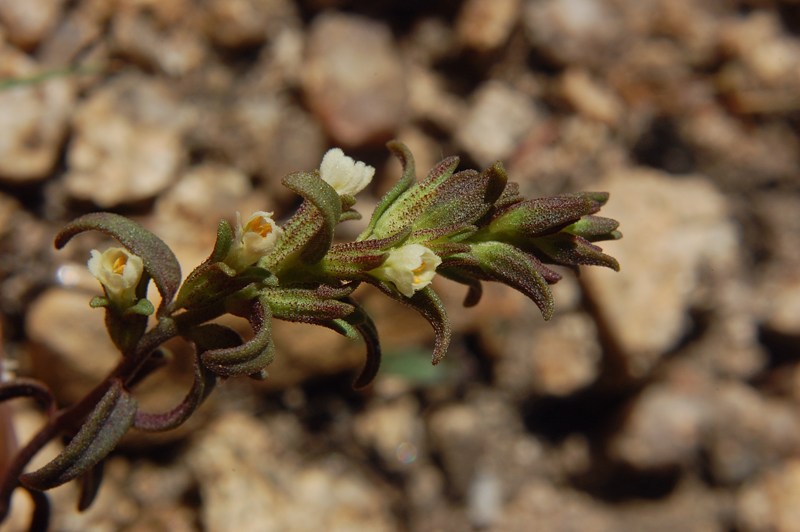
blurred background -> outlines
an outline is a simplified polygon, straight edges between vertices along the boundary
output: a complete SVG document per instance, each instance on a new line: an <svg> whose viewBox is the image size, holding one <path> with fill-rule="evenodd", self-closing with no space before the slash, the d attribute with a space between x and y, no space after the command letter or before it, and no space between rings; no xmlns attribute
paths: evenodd
<svg viewBox="0 0 800 532"><path fill-rule="evenodd" d="M276 324L277 358L265 383L236 378L223 384L186 427L161 435L131 434L111 457L97 502L79 515L72 485L54 490L54 530L206 530L613 531L617 530L800 531L800 3L796 0L403 0L0 0L0 304L4 371L46 380L64 403L74 402L114 364L117 354L105 335L101 313L87 306L99 287L85 269L89 249L104 243L90 234L55 253L51 238L63 223L87 211L108 210L131 216L172 245L186 273L208 256L218 220L265 209L286 218L299 200L279 184L284 173L316 168L325 150L335 145L379 170L357 205L365 215L400 174L383 143L395 137L410 145L421 174L446 155L461 155L461 168L482 168L500 159L528 197L584 190L608 190L612 197L601 214L620 220L624 239L603 245L623 265L620 273L589 268L554 285L557 314L546 324L533 303L504 286L489 286L479 307L462 309L463 287L437 282L457 332L445 363L430 367L431 330L420 317L367 288L357 293L376 320L386 358L373 388L357 393L349 387L363 360L363 346L310 326ZM177 404L189 384L186 346L174 345L175 363L137 389L148 409ZM13 402L16 437L22 442L42 420L31 404ZM26 524L29 501L18 493L6 531ZM359 222L346 222L340 237L357 235Z"/></svg>

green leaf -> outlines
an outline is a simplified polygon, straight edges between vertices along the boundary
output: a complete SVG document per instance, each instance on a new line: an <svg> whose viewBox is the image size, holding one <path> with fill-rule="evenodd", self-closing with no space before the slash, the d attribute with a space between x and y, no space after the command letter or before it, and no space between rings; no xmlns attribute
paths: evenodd
<svg viewBox="0 0 800 532"><path fill-rule="evenodd" d="M239 273L223 262L204 262L188 275L173 305L173 309L186 308L197 308L211 304L237 292L255 282L265 282L272 276L271 272L265 268L255 267L250 267Z"/></svg>
<svg viewBox="0 0 800 532"><path fill-rule="evenodd" d="M156 236L128 218L112 213L89 213L78 218L66 225L55 237L55 247L60 250L76 235L86 231L93 230L102 232L114 238L132 253L140 257L143 262L144 269L154 281L162 297L162 302L159 308L159 315L172 300L176 293L181 280L180 266L174 254L166 244Z"/></svg>
<svg viewBox="0 0 800 532"><path fill-rule="evenodd" d="M110 453L133 423L137 408L137 402L129 392L123 388L122 384L118 379L114 379L109 389L98 403L78 432L56 458L38 470L21 475L20 480L25 486L39 490L47 490L65 483L82 475L91 469Z"/></svg>
<svg viewBox="0 0 800 532"><path fill-rule="evenodd" d="M549 320L552 316L554 309L553 297L547 281L542 273L538 259L508 244L500 242L486 242L473 245L472 254L477 259L480 266L490 279L502 282L518 290L530 298L539 308L545 320Z"/></svg>
<svg viewBox="0 0 800 532"><path fill-rule="evenodd" d="M374 381L380 368L382 355L377 329L371 318L361 306L350 298L349 301L355 309L355 310L346 320L355 330L365 343L366 349L366 353L365 364L355 381L354 380L353 389L363 389Z"/></svg>
<svg viewBox="0 0 800 532"><path fill-rule="evenodd" d="M396 233L406 226L415 226L427 210L435 202L438 187L451 177L459 162L458 157L448 157L437 164L423 181L409 188L398 197L382 214L376 221L372 230L372 236L376 238L384 238Z"/></svg>
<svg viewBox="0 0 800 532"><path fill-rule="evenodd" d="M269 304L273 317L287 321L318 324L332 320L345 318L354 311L354 306L341 300L322 297L318 291L309 289L272 288L263 290L264 295Z"/></svg>
<svg viewBox="0 0 800 532"><path fill-rule="evenodd" d="M444 305L434 290L429 286L415 292L411 298L405 297L396 290L393 285L373 278L370 282L391 298L412 308L422 315L432 326L435 336L432 362L435 366L446 355L451 337L451 329Z"/></svg>
<svg viewBox="0 0 800 532"><path fill-rule="evenodd" d="M491 221L488 228L492 240L508 241L514 243L522 239L532 238L556 232L584 216L598 211L601 205L589 197L582 195L563 195L553 197L532 199L518 203L508 209Z"/></svg>
<svg viewBox="0 0 800 532"><path fill-rule="evenodd" d="M201 361L205 368L217 375L224 377L239 375L249 375L258 373L271 363L274 357L274 346L271 336L271 313L268 300L263 296L251 303L248 319L254 332L253 338L240 345L210 349L200 354Z"/></svg>
<svg viewBox="0 0 800 532"><path fill-rule="evenodd" d="M410 187L414 184L416 180L414 159L409 149L402 143L398 141L390 141L386 146L399 160L402 166L402 175L399 181L395 185L381 200L374 210L367 228L359 236L356 240L359 241L369 238L372 234L376 224L386 210Z"/></svg>
<svg viewBox="0 0 800 532"><path fill-rule="evenodd" d="M567 266L590 265L604 266L619 272L620 266L616 259L602 252L602 248L579 236L563 232L538 238L531 242L532 247L544 255L545 260L558 264Z"/></svg>
<svg viewBox="0 0 800 532"><path fill-rule="evenodd" d="M225 220L221 220L218 225L217 236L214 247L210 256L206 261L208 263L222 262L227 256L233 243L234 235L234 231L230 223Z"/></svg>
<svg viewBox="0 0 800 532"><path fill-rule="evenodd" d="M316 263L324 257L332 242L335 228L339 221L342 213L342 201L337 192L316 173L296 173L286 176L283 180L283 184L288 188L301 196L314 207L319 216L315 218L314 231L302 245L301 259L308 264ZM292 226L288 224L283 228L287 232L291 231Z"/></svg>
<svg viewBox="0 0 800 532"><path fill-rule="evenodd" d="M622 237L621 233L617 229L620 223L613 219L597 216L589 215L583 217L578 221L563 229L563 232L570 233L585 238L591 242L607 240L616 240Z"/></svg>

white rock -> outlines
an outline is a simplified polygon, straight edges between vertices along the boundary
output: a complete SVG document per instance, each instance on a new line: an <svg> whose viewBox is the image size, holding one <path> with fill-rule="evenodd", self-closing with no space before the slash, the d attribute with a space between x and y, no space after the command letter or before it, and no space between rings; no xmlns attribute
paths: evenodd
<svg viewBox="0 0 800 532"><path fill-rule="evenodd" d="M648 371L662 354L676 345L689 326L687 310L694 304L698 304L699 290L709 280L703 276L710 273L714 279L724 279L735 272L737 256L738 236L728 214L724 197L701 177L683 176L679 178L651 170L635 169L619 173L595 185L597 189L611 192L610 200L600 214L618 220L624 237L621 241L602 243L606 252L617 258L621 266L621 273L594 267L583 269L584 278L592 296L599 304L610 330L623 352L630 375L640 375Z"/></svg>

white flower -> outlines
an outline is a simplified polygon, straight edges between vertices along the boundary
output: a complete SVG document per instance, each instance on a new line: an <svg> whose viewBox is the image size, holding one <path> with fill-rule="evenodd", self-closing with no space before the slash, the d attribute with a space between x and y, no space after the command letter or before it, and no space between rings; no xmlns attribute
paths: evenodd
<svg viewBox="0 0 800 532"><path fill-rule="evenodd" d="M339 195L355 195L369 185L375 172L375 168L345 155L341 149L334 148L327 151L322 160L320 167L320 177L335 189Z"/></svg>
<svg viewBox="0 0 800 532"><path fill-rule="evenodd" d="M137 301L135 291L143 272L143 262L141 258L129 252L125 249L117 247L112 247L101 253L97 250L91 250L91 257L88 263L88 269L100 282L104 286L106 293L110 300L120 306L126 307L131 306Z"/></svg>
<svg viewBox="0 0 800 532"><path fill-rule="evenodd" d="M435 275L435 270L442 262L441 258L428 248L419 244L410 244L390 251L389 255L383 264L371 272L376 278L393 283L400 293L407 297L412 297L415 292L429 285Z"/></svg>
<svg viewBox="0 0 800 532"><path fill-rule="evenodd" d="M232 246L224 262L235 270L240 271L256 262L271 251L282 233L282 229L278 227L272 218L272 212L256 211L250 217L243 227L240 216L237 211L237 225Z"/></svg>

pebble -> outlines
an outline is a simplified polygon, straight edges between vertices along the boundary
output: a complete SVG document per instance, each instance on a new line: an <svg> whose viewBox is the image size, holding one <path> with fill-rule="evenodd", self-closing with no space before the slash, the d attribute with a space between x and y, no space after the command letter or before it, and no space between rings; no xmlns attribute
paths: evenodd
<svg viewBox="0 0 800 532"><path fill-rule="evenodd" d="M175 181L185 157L182 141L182 129L177 102L163 83L130 74L115 79L95 92L77 108L74 120L74 136L67 153L68 172L65 177L65 185L68 193L77 199L90 201L103 209L151 198L164 190Z"/></svg>
<svg viewBox="0 0 800 532"><path fill-rule="evenodd" d="M388 28L383 24L358 16L329 12L319 15L312 23L308 34L303 88L308 105L336 143L343 147L352 147L385 141L393 135L405 117L406 107L406 87L403 63Z"/></svg>
<svg viewBox="0 0 800 532"><path fill-rule="evenodd" d="M489 52L503 45L506 41L519 18L520 6L520 0L467 0L461 7L456 23L456 29L459 40L467 47L480 52Z"/></svg>
<svg viewBox="0 0 800 532"><path fill-rule="evenodd" d="M47 178L53 171L60 155L75 97L74 85L70 79L62 77L47 80L24 82L0 90L0 180L17 183L37 181ZM32 80L46 72L27 56L7 46L0 45L0 79Z"/></svg>
<svg viewBox="0 0 800 532"><path fill-rule="evenodd" d="M488 81L478 88L472 99L472 104L456 133L456 140L475 160L480 166L487 166L498 160L506 159L513 153L524 136L540 119L536 106L527 95L516 90L508 85L498 81Z"/></svg>
<svg viewBox="0 0 800 532"><path fill-rule="evenodd" d="M232 49L257 46L272 40L287 26L299 24L295 4L286 0L212 0L204 4L203 21L205 31L215 44Z"/></svg>
<svg viewBox="0 0 800 532"><path fill-rule="evenodd" d="M104 323L104 310L89 308L89 299L103 292L98 284L96 294L57 288L48 289L32 303L26 315L25 331L31 342L31 354L34 375L48 384L63 404L73 404L105 377L108 372L117 364L120 355L108 336Z"/></svg>
<svg viewBox="0 0 800 532"><path fill-rule="evenodd" d="M65 0L27 0L23 2L16 0L0 0L0 23L4 28L8 40L15 45L26 50L32 49L43 40L58 22Z"/></svg>
<svg viewBox="0 0 800 532"><path fill-rule="evenodd" d="M361 474L359 465L334 452L305 461L290 442L299 437L296 419L280 416L262 420L234 411L220 418L206 430L199 434L187 452L187 463L199 482L201 500L201 524L207 530L270 531L291 530L365 530L386 531L395 530L394 519L386 502L385 488Z"/></svg>
<svg viewBox="0 0 800 532"><path fill-rule="evenodd" d="M204 41L200 39L196 31L187 25L192 19L174 21L166 25L161 25L151 17L145 9L133 6L127 9L120 9L114 16L112 28L112 45L115 51L129 58L155 68L173 77L183 76L195 69L204 61L208 52Z"/></svg>
<svg viewBox="0 0 800 532"><path fill-rule="evenodd" d="M522 17L526 33L534 47L553 59L562 63L576 64L601 64L611 58L620 47L620 43L627 31L621 13L621 7L611 0L546 0L526 3Z"/></svg>
<svg viewBox="0 0 800 532"><path fill-rule="evenodd" d="M620 100L610 89L599 81L592 78L586 69L568 69L561 78L562 93L569 103L579 112L594 120L613 125L618 122L623 108Z"/></svg>
<svg viewBox="0 0 800 532"><path fill-rule="evenodd" d="M649 386L636 400L624 422L610 443L610 452L611 456L634 468L644 471L666 469L692 463L700 447L704 430L707 426L712 413L706 403L705 390L687 390L672 386L662 384Z"/></svg>
<svg viewBox="0 0 800 532"><path fill-rule="evenodd" d="M739 493L737 500L736 524L738 529L752 531L767 531L796 532L800 531L800 507L796 504L800 496L800 460L795 458L778 467L767 470L757 479L744 487Z"/></svg>
<svg viewBox="0 0 800 532"><path fill-rule="evenodd" d="M354 420L354 431L357 441L377 454L388 469L396 471L402 471L410 468L420 454L424 453L424 428L420 414L419 404L413 397L407 395L390 402L378 404L370 404L367 410L360 416Z"/></svg>
<svg viewBox="0 0 800 532"><path fill-rule="evenodd" d="M610 192L610 199L600 214L620 221L624 237L620 241L602 243L605 250L620 261L621 269L619 273L603 268L584 268L582 275L591 296L598 304L609 329L622 352L627 372L633 377L645 375L666 351L674 347L687 332L690 325L687 312L692 306L702 303L699 290L714 279L722 280L736 272L738 237L728 213L724 197L701 177L683 176L679 179L654 170L630 169L596 184L596 189Z"/></svg>

